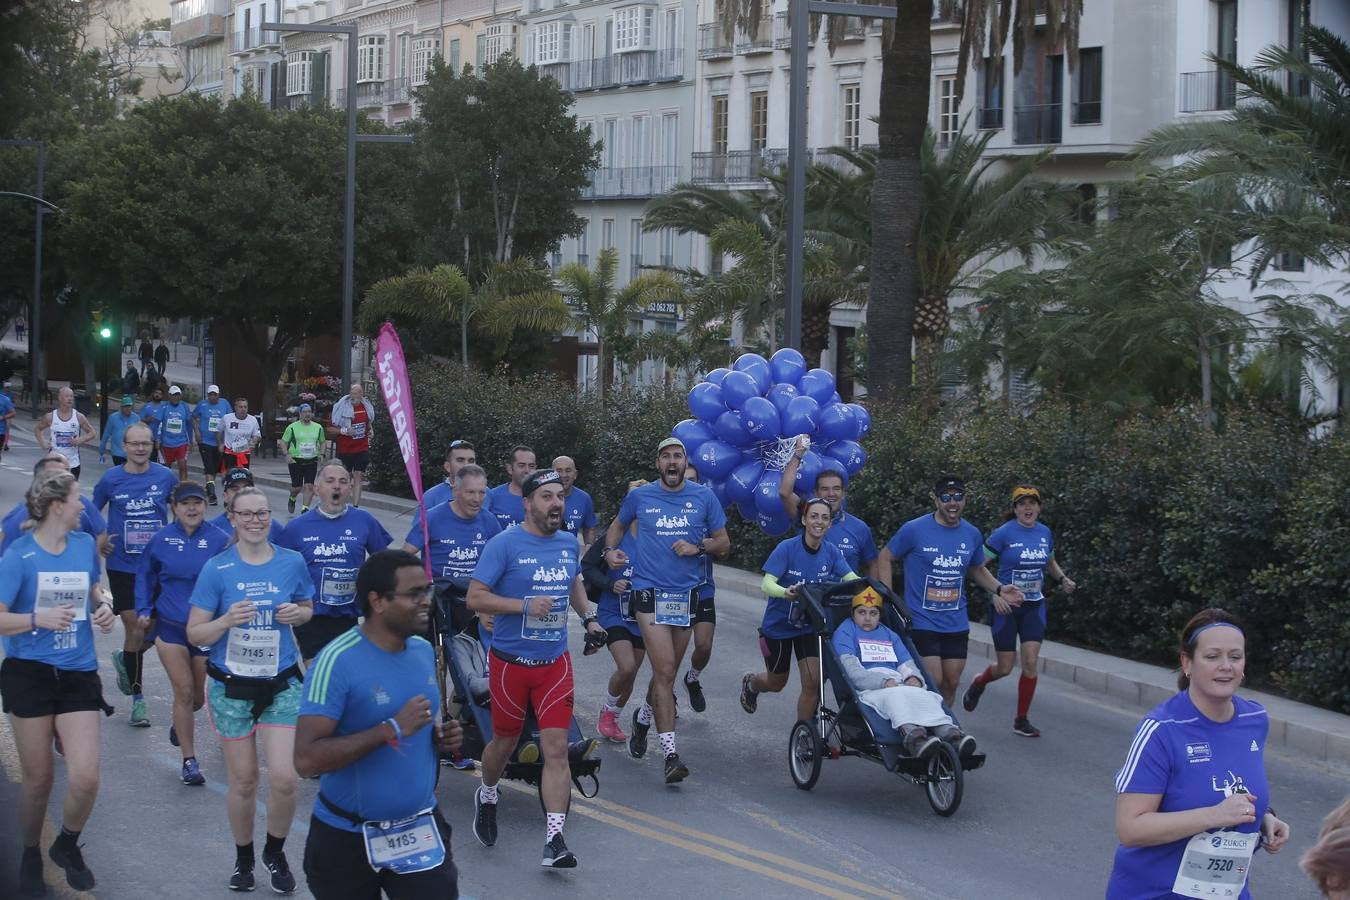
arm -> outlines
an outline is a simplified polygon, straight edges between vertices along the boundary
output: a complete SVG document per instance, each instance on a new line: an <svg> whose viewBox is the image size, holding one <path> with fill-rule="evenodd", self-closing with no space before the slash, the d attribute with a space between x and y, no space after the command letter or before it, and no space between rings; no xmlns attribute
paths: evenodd
<svg viewBox="0 0 1350 900"><path fill-rule="evenodd" d="M778 577L770 573L765 573L761 585L761 589L766 596L777 599L789 599L789 589L782 587L778 582Z"/></svg>
<svg viewBox="0 0 1350 900"><path fill-rule="evenodd" d="M984 565L979 562L974 562L968 571L974 581L991 594L996 610L1002 614L1008 613L1013 607L1022 603L1023 595L1020 589L1012 585L1000 583L993 573Z"/></svg>
<svg viewBox="0 0 1350 900"><path fill-rule="evenodd" d="M1204 831L1247 824L1255 821L1253 795L1234 794L1211 806L1172 812L1158 812L1162 794L1120 793L1117 798L1116 811L1116 828L1119 841L1127 847L1155 846L1189 838Z"/></svg>
<svg viewBox="0 0 1350 900"><path fill-rule="evenodd" d="M98 448L100 460L103 458L110 444L114 429L108 426L104 431L102 436L98 444Z"/></svg>
<svg viewBox="0 0 1350 900"><path fill-rule="evenodd" d="M605 535L604 547L609 549L605 550L604 557L606 564L613 568L622 568L628 561L627 554L619 548L624 531L632 520L623 521L621 509L607 529Z"/></svg>
<svg viewBox="0 0 1350 900"><path fill-rule="evenodd" d="M1055 557L1052 556L1046 567L1046 571L1062 586L1066 593L1072 593L1076 590L1077 584L1066 575Z"/></svg>
<svg viewBox="0 0 1350 900"><path fill-rule="evenodd" d="M413 544L405 542L402 548L403 551L420 557L423 548L414 546Z"/></svg>
<svg viewBox="0 0 1350 900"><path fill-rule="evenodd" d="M893 580L894 580L893 571L894 558L888 545L881 547L877 559L871 564L875 567L877 579L888 588L894 589Z"/></svg>
<svg viewBox="0 0 1350 900"><path fill-rule="evenodd" d="M856 655L851 654L841 654L841 664L845 674L856 690L874 690L889 686L894 686L894 679L889 669L868 669L863 666Z"/></svg>
<svg viewBox="0 0 1350 900"><path fill-rule="evenodd" d="M731 545L728 533L724 527L714 531L711 535L700 542L699 549L717 559L724 558L729 552Z"/></svg>
<svg viewBox="0 0 1350 900"><path fill-rule="evenodd" d="M433 722L430 702L424 694L410 699L393 718L398 724L398 730L386 720L370 728L350 735L334 736L337 720L321 715L302 715L297 720L294 745L294 763L298 773L305 777L331 772L347 767L387 743L396 743L400 730L403 738L408 738Z"/></svg>
<svg viewBox="0 0 1350 900"><path fill-rule="evenodd" d="M467 607L476 612L485 612L497 615L508 615L512 614L523 615L529 613L539 616L547 614L551 607L551 599L542 595L529 598L517 598L501 596L492 592L488 585L474 578L470 580L466 600Z"/></svg>
<svg viewBox="0 0 1350 900"><path fill-rule="evenodd" d="M50 451L51 445L48 434L52 419L52 414L48 413L38 420L34 427L34 432L35 438L38 444L44 452Z"/></svg>
<svg viewBox="0 0 1350 900"><path fill-rule="evenodd" d="M799 500L794 490L796 477L802 459L809 446L809 439L799 436L793 452L783 470L779 486L779 497L789 521L796 521L798 517Z"/></svg>
<svg viewBox="0 0 1350 900"><path fill-rule="evenodd" d="M135 577L135 610L137 617L147 623L150 616L153 611L151 600L158 582L158 561L154 555L155 543L152 539L151 544L146 547L143 563L140 567Z"/></svg>
<svg viewBox="0 0 1350 900"><path fill-rule="evenodd" d="M607 567L604 561L603 545L596 543L592 543L581 560L581 568L583 579L598 590L611 590L615 577L615 572Z"/></svg>
<svg viewBox="0 0 1350 900"><path fill-rule="evenodd" d="M98 440L98 434L86 417L82 413L77 413L79 423L80 423L81 432L76 441L76 445L93 443Z"/></svg>
<svg viewBox="0 0 1350 900"><path fill-rule="evenodd" d="M242 600L231 605L223 615L215 618L209 610L194 605L191 609L186 631L189 640L194 644L200 646L209 646L214 644L231 628L247 625L253 618L254 606L250 601Z"/></svg>
<svg viewBox="0 0 1350 900"><path fill-rule="evenodd" d="M200 426L199 417L195 408L189 418L191 427L190 432L190 439L195 443L201 443L202 432Z"/></svg>

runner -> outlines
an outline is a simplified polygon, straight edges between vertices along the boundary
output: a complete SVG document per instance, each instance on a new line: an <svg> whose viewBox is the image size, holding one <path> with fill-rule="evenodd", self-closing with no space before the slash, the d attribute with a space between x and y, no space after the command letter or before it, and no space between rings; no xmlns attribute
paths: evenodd
<svg viewBox="0 0 1350 900"><path fill-rule="evenodd" d="M525 518L522 490L522 485L525 479L537 469L536 456L533 450L523 445L517 445L511 450L506 463L508 481L491 489L487 495L487 507L496 517L503 531L514 524L520 524Z"/></svg>
<svg viewBox="0 0 1350 900"><path fill-rule="evenodd" d="M578 535L583 549L590 546L594 539L595 526L597 521L591 496L585 491L575 486L577 468L573 458L565 456L559 456L552 461L552 469L558 472L564 486L563 494L565 503L564 522L564 529Z"/></svg>
<svg viewBox="0 0 1350 900"><path fill-rule="evenodd" d="M37 480L26 497L32 526L0 561L0 635L4 636L5 659L0 667L0 698L10 719L22 774L18 791L17 818L23 847L18 886L21 896L34 897L46 895L39 844L54 778L53 742L59 740L64 751L67 791L63 803L60 833L49 849L51 860L64 870L69 886L77 890L91 890L97 882L82 857L78 840L95 803L99 783L101 711L112 712L102 698L91 623L107 634L116 620L99 587L100 570L94 540L78 530L82 510L77 482L69 472L59 471Z"/></svg>
<svg viewBox="0 0 1350 900"><path fill-rule="evenodd" d="M456 753L462 740L462 728L456 720L434 721L441 706L433 649L422 636L427 632L433 586L428 583L420 560L397 550L372 554L355 578L363 623L326 648L316 662L300 711L295 738L295 760L301 774L321 776L304 853L304 869L309 889L317 900L390 897L411 900L447 900L458 896L457 873L451 850L451 828L440 811L435 794L438 755Z"/></svg>
<svg viewBox="0 0 1350 900"><path fill-rule="evenodd" d="M244 468L232 468L224 476L223 502L224 512L206 523L219 530L229 538L233 538L235 534L235 526L231 517L233 499L243 488L255 486L251 470ZM269 541L279 545L283 543L284 527L274 518L270 520Z"/></svg>
<svg viewBox="0 0 1350 900"><path fill-rule="evenodd" d="M109 416L99 444L99 463L105 462L106 456L111 450L112 462L115 467L121 465L127 460L120 453L125 432L131 425L141 421L141 417L133 410L134 398L128 393L122 397L119 411ZM153 458L153 429L152 431L152 460Z"/></svg>
<svg viewBox="0 0 1350 900"><path fill-rule="evenodd" d="M312 407L307 403L303 403L298 407L299 420L289 423L278 442L278 447L288 454L288 467L291 484L288 506L288 514L294 514L297 495L303 490L302 513L308 512L312 500L320 453L325 441L325 430L321 424L313 421Z"/></svg>
<svg viewBox="0 0 1350 900"><path fill-rule="evenodd" d="M1116 781L1116 829L1119 842L1106 892L1108 900L1147 897L1251 897L1247 882L1254 852L1261 845L1270 853L1278 852L1291 836L1289 826L1272 810L1263 756L1270 720L1259 703L1235 696L1246 669L1246 637L1238 622L1223 609L1209 608L1192 617L1181 633L1179 693L1155 707L1141 722Z"/></svg>
<svg viewBox="0 0 1350 900"><path fill-rule="evenodd" d="M107 470L93 489L93 502L97 509L107 507L110 539L103 549L114 611L121 617L124 628L124 648L112 653L119 691L133 698L129 724L135 727L150 727L142 689L145 648L144 634L136 613L136 577L145 565L144 551L153 536L169 521L168 505L178 479L165 467L149 461L152 443L149 427L137 422L125 431L123 447L128 462Z"/></svg>
<svg viewBox="0 0 1350 900"><path fill-rule="evenodd" d="M465 581L472 575L485 544L501 530L496 518L483 507L487 491L485 470L474 464L466 464L457 470L454 498L448 502L427 509L427 526L431 571L439 592L448 591L451 579ZM456 591L450 591L449 604L443 603L451 613L451 629L457 633L474 617L464 605L464 598ZM406 552L420 556L425 551L422 524L418 516L413 522L402 549Z"/></svg>
<svg viewBox="0 0 1350 900"><path fill-rule="evenodd" d="M187 405L182 402L182 390L175 384L168 389L168 400L160 408L157 416L159 423L159 443L164 465L175 468L180 481L187 481L187 455L193 440L193 433L189 424L191 411Z"/></svg>
<svg viewBox="0 0 1350 900"><path fill-rule="evenodd" d="M588 585L598 592L597 616L599 623L606 631L608 647L616 669L607 683L606 697L599 712L597 730L601 736L615 743L627 743L628 737L619 725L623 709L630 698L637 674L645 657L645 647L635 615L631 606L633 565L636 543L630 527L618 545L628 558L621 569L611 569L604 563L604 548L601 542L592 543L582 560L583 575ZM630 482L629 491L647 483L644 479Z"/></svg>
<svg viewBox="0 0 1350 900"><path fill-rule="evenodd" d="M68 386L58 390L58 407L45 415L36 423L34 431L37 442L44 452L54 450L66 457L70 464L71 474L78 480L80 472L79 445L97 442L97 433L86 417L74 409L74 391Z"/></svg>
<svg viewBox="0 0 1350 900"><path fill-rule="evenodd" d="M215 478L223 471L220 452L219 433L223 418L233 412L230 404L221 397L219 386L211 383L207 389L206 399L199 401L191 412L193 434L199 450L204 472L208 503L216 506Z"/></svg>
<svg viewBox="0 0 1350 900"><path fill-rule="evenodd" d="M1022 593L1015 585L999 583L983 564L983 541L978 528L961 518L967 498L963 479L951 474L938 478L931 496L936 511L905 522L879 554L879 579L888 587L892 587L894 562L904 565L903 599L912 616L912 639L920 657L949 707L953 705L968 653L969 624L965 586L966 575L971 575L979 586L1016 607L1023 601Z"/></svg>
<svg viewBox="0 0 1350 900"><path fill-rule="evenodd" d="M221 449L221 464L226 470L237 467L247 469L249 465L249 455L257 446L261 439L261 430L257 419L248 413L248 400L242 396L235 400L234 411L223 416L217 434Z"/></svg>
<svg viewBox="0 0 1350 900"><path fill-rule="evenodd" d="M8 442L10 426L9 420L13 419L16 414L16 409L12 398L6 390L0 392L0 453L8 449ZM9 388L9 382L5 382L5 388Z"/></svg>
<svg viewBox="0 0 1350 900"><path fill-rule="evenodd" d="M1043 585L1047 574L1069 594L1076 590L1076 583L1065 575L1055 557L1053 534L1048 527L1038 521L1042 504L1039 489L1025 483L1012 490L1012 510L1006 514L1004 523L990 534L984 545L985 562L997 560L997 581L1014 584L1023 591L1023 604L1013 607L998 597L993 598L994 609L991 630L997 661L975 677L963 696L963 706L968 712L975 709L987 685L1011 672L1020 636L1022 673L1019 680L1017 709L1013 727L1015 734L1039 738L1040 732L1027 718L1037 684L1039 651L1046 632L1047 613Z"/></svg>
<svg viewBox="0 0 1350 900"><path fill-rule="evenodd" d="M187 641L186 628L189 616L191 592L198 576L208 562L228 547L230 541L218 530L205 525L206 497L202 484L183 481L172 492L174 521L157 532L146 547L143 565L136 578L136 615L147 642L153 643L170 682L173 698L170 743L181 748L182 762L180 777L184 785L197 786L206 784L195 755L195 711L205 706L206 652Z"/></svg>
<svg viewBox="0 0 1350 900"><path fill-rule="evenodd" d="M723 508L709 488L686 481L687 458L683 442L669 437L658 444L656 464L661 479L630 491L606 534L605 561L612 568L623 568L630 557L619 546L628 525L637 522L633 602L651 670L646 702L634 714L628 752L635 758L645 757L648 731L654 720L665 761L665 782L669 784L681 782L690 772L678 755L675 729L674 680L691 636L692 607L705 574L705 555L724 556L730 548Z"/></svg>
<svg viewBox="0 0 1350 900"><path fill-rule="evenodd" d="M454 496L454 483L457 472L465 465L476 464L476 451L474 445L466 440L456 439L449 443L443 464L446 475L444 480L428 489L423 493L422 504L429 510L444 503L448 503Z"/></svg>
<svg viewBox="0 0 1350 900"><path fill-rule="evenodd" d="M290 893L296 886L283 850L297 801L297 777L293 761L295 724L302 694L300 662L292 628L310 620L314 586L300 554L270 544L267 525L272 514L266 497L258 488L246 487L234 499L234 515L238 524L237 542L206 564L193 589L187 635L192 644L210 647L208 666L208 707L213 727L220 739L228 777L227 813L236 846L236 864L228 886L232 891L254 890L254 825L259 766L256 734L261 736L268 769L267 832L262 858L275 893Z"/></svg>
<svg viewBox="0 0 1350 900"><path fill-rule="evenodd" d="M6 552L23 534L22 525L29 517L26 499L14 506L0 521L0 555ZM94 538L101 555L103 546L108 542L106 521L90 499L81 494L80 499L83 509L80 519L80 530ZM69 461L61 454L53 452L40 458L33 468L34 484L50 474L69 471Z"/></svg>
<svg viewBox="0 0 1350 900"><path fill-rule="evenodd" d="M540 730L539 741L544 760L540 796L546 812L546 840L541 866L572 869L578 862L562 838L570 797L568 734L573 708L573 683L571 659L567 649L567 605L582 616L588 642L603 642L604 633L590 608L578 570L579 562L575 537L561 530L564 504L560 477L550 469L528 474L521 485L527 516L519 527L507 529L487 543L474 570L468 593L468 609L492 614L492 647L490 652L491 704L493 738L482 755L482 784L475 796L474 836L486 847L495 844L497 833L498 780L518 740L528 710L533 710Z"/></svg>
<svg viewBox="0 0 1350 900"><path fill-rule="evenodd" d="M330 421L338 433L336 451L339 459L352 475L353 489L353 506L360 506L363 477L369 463L370 433L375 417L374 405L364 397L364 390L361 384L352 384L349 394L341 398L333 406Z"/></svg>
<svg viewBox="0 0 1350 900"><path fill-rule="evenodd" d="M151 461L158 462L162 461L160 454L160 437L163 400L163 393L158 389L150 393L149 399L143 403L140 411L141 421L151 429L154 443L152 450Z"/></svg>
<svg viewBox="0 0 1350 900"><path fill-rule="evenodd" d="M838 547L853 572L877 579L879 553L870 527L863 521L846 510L846 487L842 476L836 471L825 469L818 474L815 480L815 495L830 505L832 520L824 539ZM801 505L807 498L797 496L794 491L795 479L803 457L810 447L809 437L800 436L780 479L779 495L789 520L794 522L799 518Z"/></svg>
<svg viewBox="0 0 1350 900"><path fill-rule="evenodd" d="M786 685L792 657L796 657L801 685L797 706L797 720L813 721L820 699L820 673L819 644L812 626L796 608L798 588L803 584L854 580L859 577L850 569L839 548L824 538L832 523L832 507L821 498L811 498L803 505L800 521L803 532L779 543L763 566L764 576L761 586L767 601L760 629L760 647L765 663L765 673L746 673L741 684L740 701L744 711L754 714L759 694L781 692Z"/></svg>
<svg viewBox="0 0 1350 900"><path fill-rule="evenodd" d="M715 633L716 620L714 563L717 558L711 552L705 555L705 577L699 588L699 596L693 619L693 648L690 658L690 665L682 681L689 695L691 709L702 714L706 709L706 699L700 683L701 674L710 663ZM695 483L701 483L696 467L688 464L686 471L686 479Z"/></svg>
<svg viewBox="0 0 1350 900"><path fill-rule="evenodd" d="M351 481L346 469L337 461L330 461L320 471L319 505L289 522L277 544L299 553L307 564L315 592L314 616L309 622L297 628L295 634L306 667L323 647L355 624L358 610L355 584L358 570L368 556L388 548L392 538L378 521L368 512L350 507Z"/></svg>

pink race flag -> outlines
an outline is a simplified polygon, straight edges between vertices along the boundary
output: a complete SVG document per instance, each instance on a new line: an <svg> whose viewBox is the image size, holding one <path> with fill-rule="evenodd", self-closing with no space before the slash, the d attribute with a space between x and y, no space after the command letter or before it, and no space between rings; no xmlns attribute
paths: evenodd
<svg viewBox="0 0 1350 900"><path fill-rule="evenodd" d="M406 361L399 337L393 325L386 321L382 326L376 341L376 369L383 398L419 509L424 543L423 558L428 578L432 577L427 533L426 510L422 503L423 489L411 389L408 377Z"/></svg>

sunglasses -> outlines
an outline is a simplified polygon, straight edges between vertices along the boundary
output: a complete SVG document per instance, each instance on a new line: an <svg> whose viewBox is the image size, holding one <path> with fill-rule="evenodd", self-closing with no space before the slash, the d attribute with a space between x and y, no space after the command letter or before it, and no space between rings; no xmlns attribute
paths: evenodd
<svg viewBox="0 0 1350 900"><path fill-rule="evenodd" d="M463 448L474 449L474 446L469 441L457 439L449 443L450 450Z"/></svg>
<svg viewBox="0 0 1350 900"><path fill-rule="evenodd" d="M964 501L966 496L964 491L956 491L954 492L944 492L937 496L941 503L952 503Z"/></svg>

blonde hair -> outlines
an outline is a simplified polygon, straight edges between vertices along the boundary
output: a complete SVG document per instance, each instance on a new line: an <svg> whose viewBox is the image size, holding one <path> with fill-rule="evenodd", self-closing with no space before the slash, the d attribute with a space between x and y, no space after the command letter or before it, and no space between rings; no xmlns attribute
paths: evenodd
<svg viewBox="0 0 1350 900"><path fill-rule="evenodd" d="M1344 891L1350 887L1350 798L1327 816L1320 833L1318 843L1306 852L1300 861L1300 865L1325 896L1331 896L1333 891Z"/></svg>
<svg viewBox="0 0 1350 900"><path fill-rule="evenodd" d="M22 526L23 531L31 531L46 519L54 502L68 500L71 490L77 483L74 475L67 471L46 472L35 477L25 497L25 503L28 516Z"/></svg>
<svg viewBox="0 0 1350 900"><path fill-rule="evenodd" d="M231 516L234 515L239 499L249 496L258 496L263 498L267 503L270 509L270 501L268 501L265 493L259 488L253 485L247 485L235 492L231 500L229 510ZM231 546L238 543L238 528L231 520L232 529L233 533L230 542Z"/></svg>

